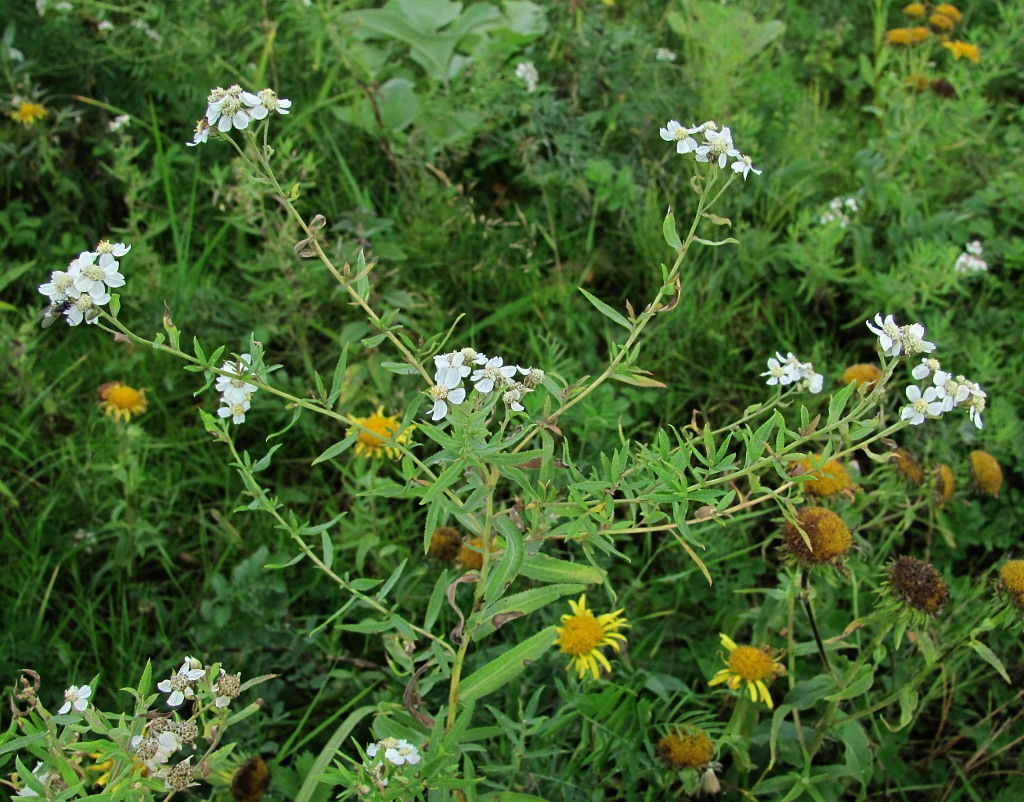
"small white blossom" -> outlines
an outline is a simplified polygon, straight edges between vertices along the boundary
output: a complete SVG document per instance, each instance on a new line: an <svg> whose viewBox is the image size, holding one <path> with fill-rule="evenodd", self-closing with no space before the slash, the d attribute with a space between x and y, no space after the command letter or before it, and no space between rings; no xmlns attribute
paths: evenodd
<svg viewBox="0 0 1024 802"><path fill-rule="evenodd" d="M420 762L422 758L417 748L404 739L397 739L388 737L369 746L366 751L367 757L372 759L376 757L383 747L385 760L396 766L400 766L405 764L414 765Z"/></svg>
<svg viewBox="0 0 1024 802"><path fill-rule="evenodd" d="M920 364L912 370L912 376L919 381L927 378L940 369L940 364L939 360L932 358L923 358Z"/></svg>
<svg viewBox="0 0 1024 802"><path fill-rule="evenodd" d="M660 135L663 140L671 142L676 142L677 153L682 154L694 152L698 149L698 142L691 135L702 130L701 126L693 128L685 128L677 120L670 120L666 125L660 129Z"/></svg>
<svg viewBox="0 0 1024 802"><path fill-rule="evenodd" d="M193 147L208 142L211 127L207 119L202 117L196 124L193 135L193 142L186 142L186 146Z"/></svg>
<svg viewBox="0 0 1024 802"><path fill-rule="evenodd" d="M951 411L954 407L962 405L969 399L971 392L969 385L960 377L954 378L952 374L940 369L935 371L932 378L938 397L943 401L943 411Z"/></svg>
<svg viewBox="0 0 1024 802"><path fill-rule="evenodd" d="M118 263L108 252L101 255L99 263L94 262L100 254L92 252L84 252L71 265L68 272L74 275L74 287L80 292L89 294L98 303L107 303L99 299L107 294L107 288L118 288L125 285L125 278L118 270Z"/></svg>
<svg viewBox="0 0 1024 802"><path fill-rule="evenodd" d="M52 303L59 303L65 301L69 296L69 291L73 291L75 278L67 271L53 271L51 274L51 280L39 286L39 292L48 297Z"/></svg>
<svg viewBox="0 0 1024 802"><path fill-rule="evenodd" d="M943 405L935 388L931 387L926 388L923 394L918 386L912 385L907 388L906 393L910 404L901 409L901 419L907 421L914 425L921 425L927 417L938 418L943 414Z"/></svg>
<svg viewBox="0 0 1024 802"><path fill-rule="evenodd" d="M490 393L496 386L502 387L512 384L511 378L518 372L516 366L512 365L504 366L502 357L492 357L485 363L483 367L473 372L471 379L475 383L473 388L482 393Z"/></svg>
<svg viewBox="0 0 1024 802"><path fill-rule="evenodd" d="M434 401L431 411L431 419L435 421L441 420L449 413L449 404L458 405L464 401L466 396L466 390L460 386L463 376L457 367L439 367L435 375L436 384L429 389L428 394Z"/></svg>
<svg viewBox="0 0 1024 802"><path fill-rule="evenodd" d="M790 364L781 359L773 357L768 359L767 364L769 370L759 375L768 377L766 382L769 386L776 385L785 386L793 383L798 379Z"/></svg>
<svg viewBox="0 0 1024 802"><path fill-rule="evenodd" d="M675 52L663 47L659 47L655 52L655 60L663 62L672 62L676 61L677 55Z"/></svg>
<svg viewBox="0 0 1024 802"><path fill-rule="evenodd" d="M172 707L180 706L186 697L192 697L194 693L192 685L206 674L199 661L191 657L186 657L181 667L178 671L169 678L158 683L157 688L162 692L170 694L166 704Z"/></svg>
<svg viewBox="0 0 1024 802"><path fill-rule="evenodd" d="M92 690L89 685L78 686L72 685L65 691L64 696L65 702L58 711L59 715L67 714L73 707L76 712L83 712L87 709Z"/></svg>
<svg viewBox="0 0 1024 802"><path fill-rule="evenodd" d="M24 54L18 49L13 47L9 47L7 51L7 55L8 59L12 62L20 62L24 61Z"/></svg>
<svg viewBox="0 0 1024 802"><path fill-rule="evenodd" d="M856 214L859 210L857 202L854 197L836 197L831 200L828 205L828 209L821 215L819 221L823 226L834 222L838 222L840 228L844 228L848 226L850 222L850 218L847 213Z"/></svg>
<svg viewBox="0 0 1024 802"><path fill-rule="evenodd" d="M219 407L217 411L217 415L222 418L226 418L230 417L233 423L237 425L244 423L246 413L250 408L251 404L249 395L240 401L229 401L226 399L222 399L223 406Z"/></svg>
<svg viewBox="0 0 1024 802"><path fill-rule="evenodd" d="M731 165L734 172L741 173L745 181L750 172L760 175L763 171L752 167L752 162L751 157L745 155L739 154L739 159Z"/></svg>
<svg viewBox="0 0 1024 802"><path fill-rule="evenodd" d="M975 273L988 271L989 267L986 261L981 258L983 251L983 247L980 241L974 240L966 244L964 253L960 254L956 261L954 268L956 272L963 273Z"/></svg>
<svg viewBox="0 0 1024 802"><path fill-rule="evenodd" d="M265 118L272 112L284 115L288 114L292 104L290 100L278 97L274 91L268 88L262 90L256 95L242 90L240 97L243 103L250 107L249 116L255 120L261 120Z"/></svg>
<svg viewBox="0 0 1024 802"><path fill-rule="evenodd" d="M882 314L878 312L874 319L874 327L870 320L865 323L871 331L878 336L879 343L885 356L896 356L901 353L902 345L902 329L896 324L892 315L887 315L883 321Z"/></svg>
<svg viewBox="0 0 1024 802"><path fill-rule="evenodd" d="M965 246L965 251L970 254L977 256L981 256L983 252L983 247L981 242L977 240L968 242Z"/></svg>
<svg viewBox="0 0 1024 802"><path fill-rule="evenodd" d="M935 345L928 341L924 340L925 329L921 324L917 323L901 327L900 331L901 335L903 354L908 357L922 353L930 353L935 350Z"/></svg>
<svg viewBox="0 0 1024 802"><path fill-rule="evenodd" d="M110 301L110 296L106 294L95 296L85 293L80 293L73 286L69 292L69 298L74 298L74 302L64 313L69 325L74 326L80 325L83 321L87 324L95 324L99 317L99 307Z"/></svg>
<svg viewBox="0 0 1024 802"><path fill-rule="evenodd" d="M219 375L215 382L215 389L221 393L223 402L228 404L241 403L249 399L257 390L257 386L245 381L244 376L249 373L253 357L249 354L241 354L238 362L227 361L222 364L221 369L229 376Z"/></svg>
<svg viewBox="0 0 1024 802"><path fill-rule="evenodd" d="M740 153L734 146L730 129L727 125L721 131L705 130L704 135L706 143L698 147L695 152L695 159L700 162L717 162L719 168L724 169L729 158L739 157Z"/></svg>
<svg viewBox="0 0 1024 802"><path fill-rule="evenodd" d="M539 79L539 75L533 63L528 61L518 63L515 72L516 77L525 82L529 93L535 92Z"/></svg>
<svg viewBox="0 0 1024 802"><path fill-rule="evenodd" d="M108 131L112 133L116 132L126 127L130 124L131 118L129 114L122 114L114 117L108 124Z"/></svg>
<svg viewBox="0 0 1024 802"><path fill-rule="evenodd" d="M444 354L435 355L434 360L435 364L435 368L439 371L443 369L452 369L456 371L461 379L470 375L473 369L470 364L476 363L478 357L483 360L479 364L486 362L486 357L473 351L473 356L467 360L466 350L473 350L471 349L464 349L461 351L456 351Z"/></svg>

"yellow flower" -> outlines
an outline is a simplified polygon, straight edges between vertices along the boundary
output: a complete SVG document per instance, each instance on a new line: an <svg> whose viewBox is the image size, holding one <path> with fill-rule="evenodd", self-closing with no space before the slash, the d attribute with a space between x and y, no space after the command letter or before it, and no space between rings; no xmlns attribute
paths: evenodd
<svg viewBox="0 0 1024 802"><path fill-rule="evenodd" d="M955 487L955 480L952 471L948 465L944 464L939 464L936 469L936 475L934 488L935 496L939 506L942 507L949 501L953 494Z"/></svg>
<svg viewBox="0 0 1024 802"><path fill-rule="evenodd" d="M954 61L964 57L976 64L980 62L980 49L975 45L958 40L951 42L944 42L943 46L949 49L953 53Z"/></svg>
<svg viewBox="0 0 1024 802"><path fill-rule="evenodd" d="M922 3L911 3L903 8L903 13L909 17L914 18L921 18L925 15L926 11L925 5Z"/></svg>
<svg viewBox="0 0 1024 802"><path fill-rule="evenodd" d="M852 544L852 537L849 529L843 520L835 513L823 507L806 507L797 511L797 523L787 521L781 531L784 548L804 566L840 563L849 551ZM806 535L810 545L805 541L801 532Z"/></svg>
<svg viewBox="0 0 1024 802"><path fill-rule="evenodd" d="M483 540L478 537L474 537L461 544L458 556L459 563L465 568L469 570L478 570L482 568L483 564ZM433 534L432 539L431 548L433 548Z"/></svg>
<svg viewBox="0 0 1024 802"><path fill-rule="evenodd" d="M934 31L939 32L949 32L956 24L955 20L945 14L936 12L929 17L929 24Z"/></svg>
<svg viewBox="0 0 1024 802"><path fill-rule="evenodd" d="M1000 571L1000 585L1002 590L1006 592L1014 606L1019 610L1024 610L1024 560L1010 560L1003 565Z"/></svg>
<svg viewBox="0 0 1024 802"><path fill-rule="evenodd" d="M910 37L910 44L917 44L928 39L931 35L931 32L925 27L919 26L907 30Z"/></svg>
<svg viewBox="0 0 1024 802"><path fill-rule="evenodd" d="M238 802L260 802L269 784L270 776L266 763L259 756L250 758L240 765L234 775L230 787L232 798Z"/></svg>
<svg viewBox="0 0 1024 802"><path fill-rule="evenodd" d="M992 496L998 498L1003 482L1003 475L1001 467L996 459L990 454L982 450L973 450L970 455L972 476L978 489L982 492Z"/></svg>
<svg viewBox="0 0 1024 802"><path fill-rule="evenodd" d="M843 373L840 380L843 385L848 385L851 383L856 382L870 390L882 375L882 372L878 366L870 363L860 363L848 367Z"/></svg>
<svg viewBox="0 0 1024 802"><path fill-rule="evenodd" d="M48 111L43 105L26 101L22 101L17 104L15 109L8 112L9 117L27 127L44 118L48 115Z"/></svg>
<svg viewBox="0 0 1024 802"><path fill-rule="evenodd" d="M731 690L736 690L745 684L752 701L756 702L760 699L769 709L773 709L773 702L767 685L774 677L783 675L786 671L776 656L764 649L758 649L749 645L739 646L722 632L720 636L721 643L730 653L726 661L727 668L719 670L709 683L711 687L724 682Z"/></svg>
<svg viewBox="0 0 1024 802"><path fill-rule="evenodd" d="M959 22L962 18L961 12L954 6L950 4L940 4L934 7L935 12L946 16L955 22Z"/></svg>
<svg viewBox="0 0 1024 802"><path fill-rule="evenodd" d="M132 415L143 414L147 409L147 400L145 394L145 389L135 389L119 382L109 382L99 387L100 408L103 413L117 420L130 421Z"/></svg>
<svg viewBox="0 0 1024 802"><path fill-rule="evenodd" d="M352 416L352 421L365 428L350 427L347 431L347 436L359 432L354 447L355 454L364 457L380 457L383 453L393 460L399 459L402 453L392 445L388 445L387 441L392 440L397 445L408 444L414 426L410 425L396 437L393 436L401 424L395 416L384 416L382 405L371 415L364 418Z"/></svg>
<svg viewBox="0 0 1024 802"><path fill-rule="evenodd" d="M557 637L553 644L560 647L562 653L573 656L565 670L575 668L581 680L589 671L596 680L599 676L598 663L610 672L611 665L601 651L600 647L611 646L617 653L627 638L616 630L630 626L621 615L623 610L597 616L586 606L586 595L582 594L578 602L569 600L572 614L561 615L562 627L556 627Z"/></svg>
<svg viewBox="0 0 1024 802"><path fill-rule="evenodd" d="M893 459L897 472L913 485L920 485L924 477L924 472L920 464L912 453L906 449L902 448L897 448L893 453Z"/></svg>
<svg viewBox="0 0 1024 802"><path fill-rule="evenodd" d="M675 770L681 770L692 768L700 770L710 763L714 755L714 748L711 740L703 731L697 728L687 728L673 727L670 732L660 739L657 746L657 752L668 768Z"/></svg>
<svg viewBox="0 0 1024 802"><path fill-rule="evenodd" d="M921 27L914 28L898 28L887 31L885 35L885 42L889 45L899 45L908 46L913 45L925 40L931 35L927 28Z"/></svg>
<svg viewBox="0 0 1024 802"><path fill-rule="evenodd" d="M813 478L801 484L801 489L811 495L823 497L839 494L852 495L853 484L848 473L843 465L836 460L829 460L820 465L820 455L813 458L807 456L795 463L798 469L793 475L805 475L810 474Z"/></svg>

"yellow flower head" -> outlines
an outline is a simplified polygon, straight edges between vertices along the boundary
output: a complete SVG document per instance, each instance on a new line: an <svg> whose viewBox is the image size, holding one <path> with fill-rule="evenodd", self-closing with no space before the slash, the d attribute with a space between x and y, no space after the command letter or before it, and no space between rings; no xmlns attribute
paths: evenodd
<svg viewBox="0 0 1024 802"><path fill-rule="evenodd" d="M725 682L731 690L736 690L745 685L752 701L756 702L760 699L771 710L774 705L767 686L773 678L785 674L785 669L779 660L780 655L773 655L768 649L760 649L747 645L739 646L723 632L720 636L721 643L729 652L728 658L723 658L727 667L718 671L709 683L712 687Z"/></svg>
<svg viewBox="0 0 1024 802"><path fill-rule="evenodd" d="M909 17L917 19L923 18L926 12L926 6L922 3L911 3L903 8L903 13Z"/></svg>
<svg viewBox="0 0 1024 802"><path fill-rule="evenodd" d="M840 380L843 385L848 385L855 382L859 385L864 385L869 391L873 386L882 376L882 371L877 365L869 363L860 363L849 366L843 373Z"/></svg>
<svg viewBox="0 0 1024 802"><path fill-rule="evenodd" d="M996 459L990 454L982 450L975 450L970 453L972 475L979 491L998 498L1003 482L1003 475L1001 467Z"/></svg>
<svg viewBox="0 0 1024 802"><path fill-rule="evenodd" d="M926 40L931 37L931 33L926 27L918 26L918 27L907 29L910 39L910 44L917 44Z"/></svg>
<svg viewBox="0 0 1024 802"><path fill-rule="evenodd" d="M934 11L937 13L942 14L951 19L954 23L959 22L962 18L962 14L956 7L951 4L940 4L935 6Z"/></svg>
<svg viewBox="0 0 1024 802"><path fill-rule="evenodd" d="M918 27L914 28L898 28L887 31L885 35L885 44L892 45L911 46L925 40L931 35L929 30L924 27Z"/></svg>
<svg viewBox="0 0 1024 802"><path fill-rule="evenodd" d="M953 54L954 60L958 60L963 57L976 64L980 62L980 50L978 46L958 40L951 42L943 42L943 46L950 50Z"/></svg>
<svg viewBox="0 0 1024 802"><path fill-rule="evenodd" d="M1000 571L1000 589L1007 594L1012 604L1019 610L1024 611L1024 560L1010 560L1003 565Z"/></svg>
<svg viewBox="0 0 1024 802"><path fill-rule="evenodd" d="M404 445L408 443L414 426L410 425L396 437L393 437L401 425L396 417L383 415L383 407L378 407L376 412L364 418L352 416L352 421L362 427L352 427L347 430L347 436L359 432L354 447L355 454L364 457L379 457L383 454L393 460L399 459L402 453L387 441L392 440L395 445Z"/></svg>
<svg viewBox="0 0 1024 802"><path fill-rule="evenodd" d="M432 533L428 551L431 556L443 562L451 563L459 556L463 547L461 535L458 530L452 527L439 527Z"/></svg>
<svg viewBox="0 0 1024 802"><path fill-rule="evenodd" d="M708 735L698 728L673 727L670 732L660 739L657 746L657 752L668 768L678 771L691 768L701 770L712 761L714 754L714 746Z"/></svg>
<svg viewBox="0 0 1024 802"><path fill-rule="evenodd" d="M8 116L12 119L27 127L44 118L49 114L48 110L41 104L25 101L18 102L13 110L8 111Z"/></svg>
<svg viewBox="0 0 1024 802"><path fill-rule="evenodd" d="M561 616L562 627L556 627L557 637L553 644L560 647L562 653L573 656L565 670L575 668L581 680L590 671L595 680L599 677L598 663L610 673L611 665L600 649L610 645L617 653L627 638L616 630L630 626L621 615L623 610L597 616L586 606L586 595L582 594L578 602L569 600L572 613Z"/></svg>
<svg viewBox="0 0 1024 802"><path fill-rule="evenodd" d="M938 33L942 33L950 31L955 26L956 21L945 14L936 11L929 18L929 24L932 29Z"/></svg>
<svg viewBox="0 0 1024 802"><path fill-rule="evenodd" d="M893 459L897 472L904 478L912 484L916 485L920 485L924 477L924 472L920 464L911 452L903 448L898 448L893 453Z"/></svg>
<svg viewBox="0 0 1024 802"><path fill-rule="evenodd" d="M952 471L948 465L944 464L939 464L936 469L936 475L934 488L935 496L939 506L942 507L949 501L953 494L955 487L955 480Z"/></svg>
<svg viewBox="0 0 1024 802"><path fill-rule="evenodd" d="M482 568L483 564L483 540L477 536L469 539L464 543L460 545L460 550L458 556L459 563L465 568L469 570L478 570Z"/></svg>
<svg viewBox="0 0 1024 802"><path fill-rule="evenodd" d="M789 521L782 527L783 548L802 565L807 566L841 562L849 551L852 544L852 537L849 529L840 516L828 509L820 507L806 507L797 511L797 523ZM803 534L808 538L804 540Z"/></svg>
<svg viewBox="0 0 1024 802"><path fill-rule="evenodd" d="M829 460L820 465L820 456L815 458L805 457L794 464L798 467L793 475L805 475L810 474L813 478L801 484L801 489L811 495L822 497L835 495L841 493L849 495L854 487L849 475L844 466L836 460Z"/></svg>
<svg viewBox="0 0 1024 802"><path fill-rule="evenodd" d="M119 382L110 382L101 386L97 392L100 399L100 408L103 413L117 420L130 421L132 415L143 414L147 409L147 400L145 394L145 389L135 389Z"/></svg>

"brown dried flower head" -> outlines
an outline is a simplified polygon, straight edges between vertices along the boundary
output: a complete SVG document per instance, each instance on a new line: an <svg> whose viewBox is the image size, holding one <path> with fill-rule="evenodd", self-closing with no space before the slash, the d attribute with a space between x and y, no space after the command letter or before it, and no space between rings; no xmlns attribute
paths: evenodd
<svg viewBox="0 0 1024 802"><path fill-rule="evenodd" d="M841 517L831 510L821 507L806 507L797 511L797 522L787 521L781 531L784 549L804 566L840 563L849 551L852 544L852 537L849 529ZM800 531L807 536L806 542Z"/></svg>

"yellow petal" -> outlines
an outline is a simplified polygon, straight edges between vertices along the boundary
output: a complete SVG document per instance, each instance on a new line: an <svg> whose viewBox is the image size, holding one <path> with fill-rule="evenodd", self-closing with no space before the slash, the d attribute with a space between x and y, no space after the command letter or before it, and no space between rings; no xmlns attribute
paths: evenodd
<svg viewBox="0 0 1024 802"><path fill-rule="evenodd" d="M714 686L720 684L729 680L732 675L728 669L723 669L718 671L709 683L710 686Z"/></svg>
<svg viewBox="0 0 1024 802"><path fill-rule="evenodd" d="M720 638L721 644L725 647L731 652L738 648L736 643L733 640L723 633L720 633Z"/></svg>
<svg viewBox="0 0 1024 802"><path fill-rule="evenodd" d="M761 680L757 680L756 684L761 696L761 700L766 704L769 709L773 709L774 706L772 698L766 684Z"/></svg>

